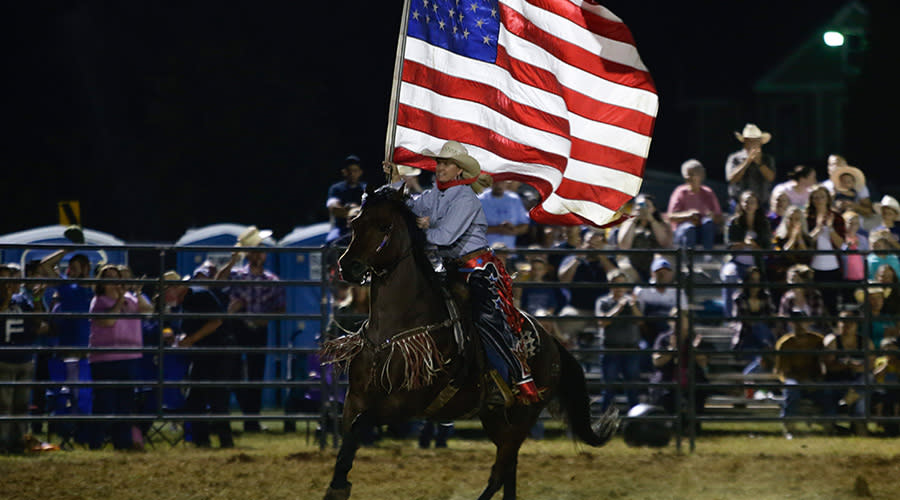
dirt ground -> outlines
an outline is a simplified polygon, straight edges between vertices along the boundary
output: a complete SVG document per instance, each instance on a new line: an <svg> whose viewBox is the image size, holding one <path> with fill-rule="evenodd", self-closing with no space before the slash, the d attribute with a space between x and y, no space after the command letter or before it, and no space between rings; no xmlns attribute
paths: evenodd
<svg viewBox="0 0 900 500"><path fill-rule="evenodd" d="M519 459L519 499L687 499L803 499L900 498L900 447L895 439L804 436L788 441L773 432L728 431L700 437L695 453L677 452L674 445L662 449L628 448L619 436L602 449L576 445L562 436L526 442ZM205 499L321 499L329 479L336 450L321 451L300 434L271 434L238 436L236 450L199 450L183 444L173 448L163 442L143 453L77 450L20 457L0 457L0 499L99 499L104 500ZM419 450L414 440L384 440L375 447L361 449L350 477L354 484L352 498L372 500L475 499L484 487L493 457L493 446L484 440L455 438L445 450Z"/></svg>

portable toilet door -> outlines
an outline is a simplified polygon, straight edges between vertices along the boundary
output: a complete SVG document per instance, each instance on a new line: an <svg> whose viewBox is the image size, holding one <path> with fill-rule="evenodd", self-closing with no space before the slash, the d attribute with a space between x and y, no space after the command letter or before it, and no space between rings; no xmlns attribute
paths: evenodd
<svg viewBox="0 0 900 500"><path fill-rule="evenodd" d="M220 269L229 261L234 250L230 247L234 247L240 235L251 226L246 225L223 223L188 230L176 242L176 246L218 246L229 247L213 251L179 251L176 258L176 271L183 276L191 276L194 270L207 259L211 261ZM264 380L272 380L279 377L275 364L276 356L266 355ZM271 347L282 347L278 335L278 321L274 321L269 324L267 345ZM263 388L263 406L269 408L274 405L276 389L272 388ZM278 275L278 262L277 255L273 253L268 253L264 268ZM274 246L273 242L266 240L260 246Z"/></svg>
<svg viewBox="0 0 900 500"><path fill-rule="evenodd" d="M280 247L315 247L316 251L279 252L281 279L298 280L321 280L324 270L321 250L330 227L330 223L320 223L307 226L297 227L279 242ZM321 330L321 320L282 320L281 336L285 345L289 340L295 347L312 348L317 346L317 337ZM322 294L321 286L293 286L288 288L286 299L287 303L287 312L295 314L317 314L321 312Z"/></svg>
<svg viewBox="0 0 900 500"><path fill-rule="evenodd" d="M0 244L73 244L64 235L67 226L57 225L51 225L22 231L0 236ZM86 248L82 250L74 250L66 254L60 262L60 271L64 272L71 257L77 254L84 254L90 260L92 269L102 264L128 264L128 250L102 249L90 249ZM51 249L0 249L0 254L4 263L17 263L24 269L27 262L37 259L41 259L57 250ZM121 246L126 242L107 233L85 228L83 232L86 245Z"/></svg>

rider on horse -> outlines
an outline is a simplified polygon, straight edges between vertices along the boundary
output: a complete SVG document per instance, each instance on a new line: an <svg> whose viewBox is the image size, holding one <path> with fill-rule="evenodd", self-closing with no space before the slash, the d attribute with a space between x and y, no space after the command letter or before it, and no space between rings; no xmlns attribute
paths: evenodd
<svg viewBox="0 0 900 500"><path fill-rule="evenodd" d="M491 176L481 174L480 165L458 141L447 141L437 154L427 150L422 154L438 161L435 171L437 188L424 191L421 195L407 199L407 204L416 215L418 227L424 230L428 243L435 245L437 255L443 262L455 264L459 272L465 273L470 295L473 322L479 332L488 357L499 371L508 372L508 377L502 377L515 383L520 400L527 403L539 401L541 396L532 378L523 353L516 349L517 338L513 331L521 331L521 317L513 305L510 279L502 262L488 246L486 235L487 224L481 203L476 194L491 184ZM399 187L401 179L395 164L385 161L384 170Z"/></svg>

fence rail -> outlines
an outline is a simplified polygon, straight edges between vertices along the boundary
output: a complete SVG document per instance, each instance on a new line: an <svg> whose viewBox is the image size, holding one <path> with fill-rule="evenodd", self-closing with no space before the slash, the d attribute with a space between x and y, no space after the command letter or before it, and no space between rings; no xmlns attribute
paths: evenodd
<svg viewBox="0 0 900 500"><path fill-rule="evenodd" d="M701 255L748 254L762 259L779 253L774 251L702 252L691 250L510 249L504 253L524 256L536 254L616 257L649 253L666 255L673 263L676 279L666 286L675 288L679 306L677 315L651 316L619 315L616 321L679 321L684 317L688 319L687 350L675 355L676 365L686 364L686 383L634 381L599 381L593 376L587 377L590 389L639 389L643 391L661 388L674 390L677 411L669 415L634 418L654 422L673 422L678 445L687 436L692 451L695 446L695 422L841 421L900 422L900 417L874 416L869 402L873 389L900 390L900 384L877 384L867 375L857 382L811 382L791 384L790 388L813 391L854 389L860 391L866 402L862 415L841 415L783 416L759 414L698 414L694 405L701 392L730 393L752 389L784 389L785 383L777 379L759 380L737 376L727 381L717 380L704 384L695 378L698 356L727 356L737 359L732 351L694 347L699 322L798 321L780 316L699 317L695 312L698 294L708 290L741 287L736 283L711 283L701 279L695 268ZM261 381L227 380L172 380L165 367L177 357L186 358L204 355L264 354L278 357L286 365L292 357L314 357L317 348L276 345L261 347L178 347L169 345L157 325L157 344L140 347L109 347L0 344L0 354L31 354L63 360L66 354L82 357L103 353L138 353L154 357L154 376L124 381L94 380L0 380L0 390L30 389L34 390L131 387L149 392L157 399L156 411L135 415L57 414L38 410L38 414L0 414L0 422L104 422L117 420L127 422L205 420L211 421L240 420L249 416L170 413L163 404L164 390L210 387L295 389L300 388L319 389L322 403L317 411L287 411L282 415L251 415L252 420L316 421L323 431L319 433L319 446L326 447L329 433L336 444L339 393L346 387L340 379L322 376L317 381L293 372L289 378L272 378ZM332 276L324 271L318 278L252 282L244 286L318 289L320 309L316 312L250 313L185 313L169 310L162 299L155 301L153 313L90 313L86 311L48 312L22 312L0 311L0 322L21 319L36 321L135 319L171 326L184 319L281 321L317 321L320 332L327 332L335 320L360 317L340 314L333 309ZM0 250L40 250L154 252L157 256L156 278L102 279L93 278L63 279L57 276L0 276L0 288L22 287L25 291L61 285L94 286L100 284L120 284L130 286L152 297L166 287L184 283L162 280L167 261L180 252L233 252L233 246L180 246L160 244L94 245L0 244ZM573 289L648 286L648 283L554 282L516 280L514 286L521 289L559 287ZM618 349L584 346L570 349L583 360L604 355L649 355L670 352L664 349ZM860 283L832 282L815 284L816 288L833 289L861 288L865 299L860 310L862 323L869 325L873 318L868 299L869 288ZM324 264L327 250L319 247L244 247L240 251L309 254L318 254ZM740 354L757 356L834 355L834 351L747 349ZM870 357L891 352L869 348L867 343L857 349L841 351L842 356L861 356L865 373L871 373ZM564 322L593 322L603 317L587 314L538 318L560 324ZM810 286L806 284L763 281L756 286L786 289ZM225 286L223 281L207 279L190 280L190 286L213 287ZM863 254L855 251L837 252L799 251L796 255L846 255ZM802 321L833 321L839 319L835 314L805 317ZM900 315L878 317L879 321L900 321ZM896 290L898 283L878 285ZM322 375L322 368L312 366Z"/></svg>

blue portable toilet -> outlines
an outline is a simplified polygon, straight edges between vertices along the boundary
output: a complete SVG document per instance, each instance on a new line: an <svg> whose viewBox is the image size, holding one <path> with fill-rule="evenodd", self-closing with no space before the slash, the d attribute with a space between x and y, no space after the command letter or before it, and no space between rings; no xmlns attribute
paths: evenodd
<svg viewBox="0 0 900 500"><path fill-rule="evenodd" d="M0 236L0 244L72 244L63 234L67 227L60 225L51 225L22 231ZM65 269L71 256L77 254L84 254L89 258L93 269L99 264L128 264L128 254L126 250L104 249L87 249L81 250L75 250L65 255L60 263L60 270ZM34 259L41 259L54 252L54 249L1 249L0 253L2 262L7 263L13 262L18 264L24 269L26 263ZM122 246L125 242L109 234L84 227L83 232L86 245Z"/></svg>
<svg viewBox="0 0 900 500"><path fill-rule="evenodd" d="M322 251L279 252L281 278L292 280L321 280L323 271ZM281 322L282 346L290 341L295 347L312 348L317 346L316 339L321 330L321 320L286 320ZM287 303L287 312L297 314L317 314L321 312L322 286L293 286L288 288L286 299ZM280 247L322 247L330 227L330 223L320 223L307 226L297 227L279 242Z"/></svg>
<svg viewBox="0 0 900 500"><path fill-rule="evenodd" d="M218 246L233 247L237 242L239 236L251 226L247 225L223 223L210 225L205 227L188 229L176 242L176 246ZM183 276L190 276L196 268L208 259L214 263L220 268L229 261L234 250L230 248L214 251L181 251L177 254L176 263L176 271ZM266 355L264 380L272 380L280 377L275 363L277 356ZM283 345L280 341L278 334L278 321L270 323L268 334L268 345L272 347L279 347ZM263 388L263 407L272 407L275 403L276 388ZM269 252L264 267L269 271L278 274L278 262L277 255ZM260 246L274 246L274 242L265 239Z"/></svg>

